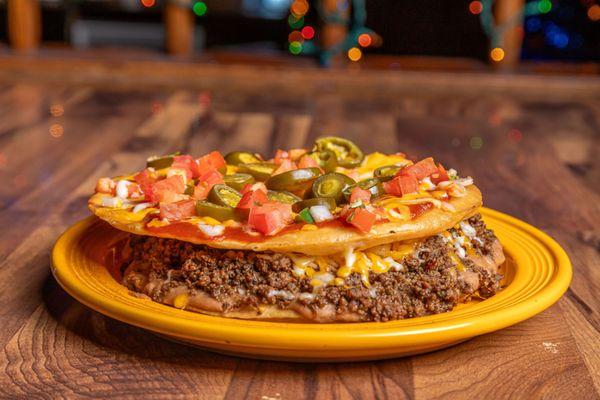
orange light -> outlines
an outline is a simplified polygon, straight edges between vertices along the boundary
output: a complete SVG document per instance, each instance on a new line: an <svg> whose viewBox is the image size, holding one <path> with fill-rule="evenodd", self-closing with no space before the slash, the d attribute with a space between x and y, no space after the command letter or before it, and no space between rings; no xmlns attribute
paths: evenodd
<svg viewBox="0 0 600 400"><path fill-rule="evenodd" d="M370 35L365 33L359 35L358 40L359 45L363 47L369 47L372 43L372 39Z"/></svg>
<svg viewBox="0 0 600 400"><path fill-rule="evenodd" d="M154 0L140 0L141 4L145 7L148 8L153 7L156 3L156 1Z"/></svg>
<svg viewBox="0 0 600 400"><path fill-rule="evenodd" d="M300 31L296 30L294 31L292 31L288 36L288 41L289 43L294 42L302 42L303 40L303 36Z"/></svg>
<svg viewBox="0 0 600 400"><path fill-rule="evenodd" d="M349 49L347 54L349 59L354 62L359 61L362 57L362 52L359 48L355 47Z"/></svg>
<svg viewBox="0 0 600 400"><path fill-rule="evenodd" d="M483 4L480 2L482 1L474 0L476 1L472 1L469 5L469 10L472 14L476 15L480 14L483 10Z"/></svg>
<svg viewBox="0 0 600 400"><path fill-rule="evenodd" d="M309 40L313 38L315 34L315 31L313 27L309 26L304 26L306 27L302 28L301 33L303 38Z"/></svg>
<svg viewBox="0 0 600 400"><path fill-rule="evenodd" d="M590 20L591 19L592 21L596 21L600 20L600 5L595 4L588 9L587 14Z"/></svg>
<svg viewBox="0 0 600 400"><path fill-rule="evenodd" d="M295 0L291 6L291 12L296 16L303 16L308 12L309 6L307 0Z"/></svg>
<svg viewBox="0 0 600 400"><path fill-rule="evenodd" d="M504 49L497 47L493 49L492 49L490 53L490 57L493 61L498 62L502 61L504 59L505 55Z"/></svg>

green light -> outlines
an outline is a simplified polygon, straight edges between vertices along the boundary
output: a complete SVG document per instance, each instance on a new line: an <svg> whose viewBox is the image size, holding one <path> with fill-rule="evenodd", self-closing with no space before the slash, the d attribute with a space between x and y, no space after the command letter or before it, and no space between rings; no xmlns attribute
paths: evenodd
<svg viewBox="0 0 600 400"><path fill-rule="evenodd" d="M297 55L301 53L302 51L302 45L301 43L297 41L294 41L289 44L289 50L291 54Z"/></svg>
<svg viewBox="0 0 600 400"><path fill-rule="evenodd" d="M475 136L470 139L470 147L474 150L478 150L482 148L483 144L483 140L482 138L478 136Z"/></svg>
<svg viewBox="0 0 600 400"><path fill-rule="evenodd" d="M196 2L193 6L193 12L198 16L202 16L206 13L207 9L207 7L205 3L201 2Z"/></svg>
<svg viewBox="0 0 600 400"><path fill-rule="evenodd" d="M552 8L552 2L549 0L540 0L538 3L538 9L540 12L545 14L546 13L550 12Z"/></svg>
<svg viewBox="0 0 600 400"><path fill-rule="evenodd" d="M300 29L304 24L304 17L297 18L292 14L290 14L288 18L288 23L291 28L296 29Z"/></svg>

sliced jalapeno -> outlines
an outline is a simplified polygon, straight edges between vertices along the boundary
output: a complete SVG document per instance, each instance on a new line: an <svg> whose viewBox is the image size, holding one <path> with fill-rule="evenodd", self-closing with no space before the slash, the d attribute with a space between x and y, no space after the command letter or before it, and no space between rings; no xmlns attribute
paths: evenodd
<svg viewBox="0 0 600 400"><path fill-rule="evenodd" d="M147 159L147 167L151 167L157 170L169 167L173 164L174 157L180 154L180 151L172 154L163 156L153 156Z"/></svg>
<svg viewBox="0 0 600 400"><path fill-rule="evenodd" d="M229 153L224 157L227 164L231 165L235 165L255 163L259 163L262 161L257 156L249 152L241 151L235 151Z"/></svg>
<svg viewBox="0 0 600 400"><path fill-rule="evenodd" d="M238 191L242 190L245 185L252 184L256 181L252 175L244 173L234 173L236 174L226 175L223 178L225 184L233 188Z"/></svg>
<svg viewBox="0 0 600 400"><path fill-rule="evenodd" d="M344 196L347 201L350 197L353 188L357 186L364 190L368 190L371 194L373 199L374 198L385 193L382 184L378 179L374 178L370 178L358 182L354 185L350 186L344 190Z"/></svg>
<svg viewBox="0 0 600 400"><path fill-rule="evenodd" d="M302 200L301 198L289 192L285 191L275 191L269 190L267 193L268 199L276 201L287 204L293 204L297 202Z"/></svg>
<svg viewBox="0 0 600 400"><path fill-rule="evenodd" d="M395 165L389 165L387 166L383 166L376 169L375 170L373 176L383 182L386 181L391 180L394 176L402 167Z"/></svg>
<svg viewBox="0 0 600 400"><path fill-rule="evenodd" d="M223 206L236 207L241 199L242 195L236 190L226 185L222 184L215 184L211 189L208 195L208 200L213 203L219 205Z"/></svg>
<svg viewBox="0 0 600 400"><path fill-rule="evenodd" d="M341 173L331 172L321 176L315 180L312 186L312 194L316 197L321 197L334 198L338 204L340 202L344 199L344 190L355 184L354 180L346 175Z"/></svg>
<svg viewBox="0 0 600 400"><path fill-rule="evenodd" d="M277 167L274 163L251 163L249 164L242 164L238 165L238 171L242 173L246 173L253 176L256 179L260 181L265 181L270 177Z"/></svg>
<svg viewBox="0 0 600 400"><path fill-rule="evenodd" d="M278 174L271 177L265 182L267 188L274 190L282 190L294 192L309 188L312 183L321 173L320 169L315 167L303 168L289 171Z"/></svg>
<svg viewBox="0 0 600 400"><path fill-rule="evenodd" d="M240 216L233 207L218 205L207 201L202 200L196 202L196 212L198 216L207 216L215 219L219 221L234 220L238 220Z"/></svg>
<svg viewBox="0 0 600 400"><path fill-rule="evenodd" d="M336 208L336 204L335 199L331 198L321 197L316 197L318 198L313 198L305 200L300 201L292 205L292 210L297 213L306 208L309 208L313 206L321 205L325 206L329 208L329 210L333 210Z"/></svg>
<svg viewBox="0 0 600 400"><path fill-rule="evenodd" d="M334 172L338 165L337 156L333 151L327 150L323 150L321 151L316 151L309 153L309 156L313 157L318 163L321 168L326 172Z"/></svg>
<svg viewBox="0 0 600 400"><path fill-rule="evenodd" d="M303 222L312 224L315 222L308 208L303 208L298 214L295 218L297 222Z"/></svg>
<svg viewBox="0 0 600 400"><path fill-rule="evenodd" d="M336 156L338 165L347 168L353 168L359 166L364 158L364 154L357 145L347 139L336 137L327 137L319 139L315 142L316 150L320 152L327 150L332 151Z"/></svg>

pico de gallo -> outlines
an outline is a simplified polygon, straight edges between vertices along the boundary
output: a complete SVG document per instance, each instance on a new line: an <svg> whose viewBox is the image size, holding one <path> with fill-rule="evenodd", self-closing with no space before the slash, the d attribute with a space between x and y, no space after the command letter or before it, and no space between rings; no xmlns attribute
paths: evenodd
<svg viewBox="0 0 600 400"><path fill-rule="evenodd" d="M392 221L408 221L433 208L439 208L452 213L453 207L449 200L467 195L466 187L473 183L472 178L459 178L455 170L445 168L430 157L416 162L409 161L402 152L389 155L379 153L366 154L354 143L341 137L325 137L317 140L311 149L278 150L272 158L245 151L237 151L224 155L216 150L196 159L190 155L178 153L148 158L144 169L132 175L115 178L102 177L96 182L96 195L90 200L95 206L128 212L132 220L144 222L147 227L156 227L185 222L196 224L206 236L217 237L225 233L225 227L239 229L252 235L271 236L294 227L305 230L314 230L332 222L366 233L377 223Z"/></svg>

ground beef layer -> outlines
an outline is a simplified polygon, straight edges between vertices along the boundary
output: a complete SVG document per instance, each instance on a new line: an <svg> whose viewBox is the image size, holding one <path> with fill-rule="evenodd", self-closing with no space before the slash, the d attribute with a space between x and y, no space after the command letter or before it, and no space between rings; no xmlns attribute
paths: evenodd
<svg viewBox="0 0 600 400"><path fill-rule="evenodd" d="M449 311L459 302L468 300L472 296L489 297L499 290L501 277L495 270L482 267L468 257L462 260L464 265L458 270L451 254L453 249L441 235L432 236L418 243L413 254L403 260L405 270L378 274L370 272L368 288L357 274L350 275L343 286L324 286L314 289L308 277L298 277L293 273L294 265L292 259L284 254L229 250L221 250L171 239L132 235L130 242L131 255L123 267L123 283L131 290L150 297L155 301L164 302L167 295L176 288L186 287L192 294L198 293L209 296L213 305L211 310L225 313L242 309L260 310L265 306L272 305L282 309L292 309L305 318L321 322L344 321L386 321L421 316ZM492 231L488 230L478 214L467 221L477 232L477 239L472 245L478 257L491 257L497 240Z"/></svg>

